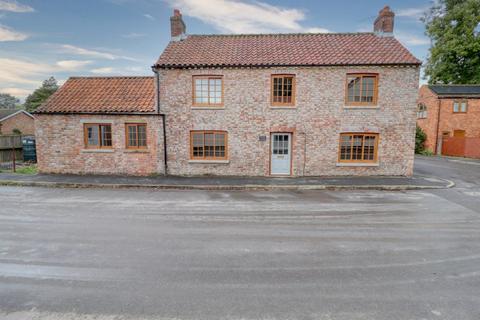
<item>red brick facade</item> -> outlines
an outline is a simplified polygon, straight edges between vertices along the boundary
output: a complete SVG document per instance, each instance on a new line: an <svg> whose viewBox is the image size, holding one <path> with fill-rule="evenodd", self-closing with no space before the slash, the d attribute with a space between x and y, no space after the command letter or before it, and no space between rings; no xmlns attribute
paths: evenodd
<svg viewBox="0 0 480 320"><path fill-rule="evenodd" d="M426 85L420 87L418 104L424 104L427 108L427 117L424 119L417 119L417 124L424 130L427 135L426 148L437 153L441 152L442 136L453 137L455 133L460 134L460 130L464 132L466 138L480 138L480 98L446 97L440 97L436 94ZM457 113L453 112L453 106L455 101L467 101L467 113Z"/></svg>
<svg viewBox="0 0 480 320"><path fill-rule="evenodd" d="M9 117L2 121L0 121L0 135L2 134L4 135L13 134L15 129L19 130L22 135L34 135L35 131L34 118L22 112L20 112L10 117Z"/></svg>

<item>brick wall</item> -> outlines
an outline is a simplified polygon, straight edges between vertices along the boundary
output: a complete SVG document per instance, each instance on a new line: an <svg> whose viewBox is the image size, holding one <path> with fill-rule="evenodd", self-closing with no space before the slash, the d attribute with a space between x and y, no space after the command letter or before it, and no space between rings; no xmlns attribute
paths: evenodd
<svg viewBox="0 0 480 320"><path fill-rule="evenodd" d="M293 136L293 147L292 170L294 176L341 175L409 175L413 173L415 121L419 74L417 67L325 67L317 68L215 69L160 70L161 92L161 111L166 113L169 174L201 175L205 174L265 176L270 174L270 132L291 132ZM340 132L376 132L380 134L378 167L357 166L343 167L337 166ZM190 130L228 130L229 163L193 163L189 160ZM346 74L350 72L370 72L379 73L379 93L378 108L344 108ZM224 75L224 108L206 110L192 109L192 75ZM271 108L270 103L270 84L271 74L296 74L296 108ZM260 141L258 136L267 136L267 141Z"/></svg>
<svg viewBox="0 0 480 320"><path fill-rule="evenodd" d="M158 173L163 173L163 137L162 120L160 116L108 115L52 115L38 114L35 121L38 165L39 171L44 173L107 174L146 175ZM83 126L84 122L93 123L99 122L106 123L112 123L112 150L103 150L85 149ZM127 150L125 144L125 126L127 122L136 123L147 123L147 136L148 150L142 151Z"/></svg>
<svg viewBox="0 0 480 320"><path fill-rule="evenodd" d="M12 134L14 129L17 129L21 131L22 135L34 135L35 133L34 119L22 112L1 122L0 123L0 134Z"/></svg>
<svg viewBox="0 0 480 320"><path fill-rule="evenodd" d="M416 123L426 132L427 136L426 147L434 152L436 143L442 136L443 132L448 132L451 137L455 130L465 130L465 137L470 138L476 138L480 137L480 99L468 99L468 108L467 113L453 113L453 107L454 101L462 99L444 98L440 99L426 86L422 86L419 93L418 103L423 103L427 106L428 114L427 119L418 119ZM438 130L440 136L437 138L437 125L439 116L440 120ZM440 105L440 117L438 114L438 109Z"/></svg>
<svg viewBox="0 0 480 320"><path fill-rule="evenodd" d="M426 134L427 138L425 144L425 148L434 152L436 147L437 133L438 111L439 101L434 93L429 89L427 85L424 85L420 88L419 93L418 104L423 103L427 108L427 117L423 119L417 119L417 123L419 127L421 127Z"/></svg>

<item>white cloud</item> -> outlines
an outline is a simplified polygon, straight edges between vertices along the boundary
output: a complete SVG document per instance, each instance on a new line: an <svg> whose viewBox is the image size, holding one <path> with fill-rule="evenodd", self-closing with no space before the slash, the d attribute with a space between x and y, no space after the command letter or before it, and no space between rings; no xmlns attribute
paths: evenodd
<svg viewBox="0 0 480 320"><path fill-rule="evenodd" d="M18 13L33 12L34 10L33 8L27 5L21 4L16 1L10 0L0 0L0 11L6 11Z"/></svg>
<svg viewBox="0 0 480 320"><path fill-rule="evenodd" d="M52 64L42 63L35 63L30 61L10 58L0 58L0 91L4 91L15 95L19 97L24 97L28 93L40 86L43 80L54 74L68 71L69 72L82 70L92 62L90 61L68 60L62 60Z"/></svg>
<svg viewBox="0 0 480 320"><path fill-rule="evenodd" d="M7 93L12 95L16 97L25 97L29 95L32 91L28 89L19 88L15 87L9 87L7 88L2 88L0 89L0 93Z"/></svg>
<svg viewBox="0 0 480 320"><path fill-rule="evenodd" d="M398 9L395 13L396 16L399 17L405 17L415 19L420 19L428 9L428 7L422 7L420 8L410 8Z"/></svg>
<svg viewBox="0 0 480 320"><path fill-rule="evenodd" d="M430 39L424 36L420 36L413 34L401 32L395 32L395 37L406 46L415 46L430 45Z"/></svg>
<svg viewBox="0 0 480 320"><path fill-rule="evenodd" d="M98 58L102 59L113 60L121 59L125 60L136 61L136 59L124 56L120 56L112 53L106 52L87 49L71 45L65 44L60 46L64 52L82 56L86 56L94 58Z"/></svg>
<svg viewBox="0 0 480 320"><path fill-rule="evenodd" d="M12 29L2 25L0 25L0 42L13 41L22 41L28 38L28 35L20 32L18 32Z"/></svg>
<svg viewBox="0 0 480 320"><path fill-rule="evenodd" d="M310 33L328 33L331 32L327 29L323 28L307 28L305 31L305 32Z"/></svg>
<svg viewBox="0 0 480 320"><path fill-rule="evenodd" d="M61 60L63 61L58 61L56 64L57 67L63 71L75 71L83 68L88 65L92 63L92 61L76 60Z"/></svg>
<svg viewBox="0 0 480 320"><path fill-rule="evenodd" d="M300 24L305 18L305 14L302 10L296 9L290 9L259 2L251 2L231 0L165 0L171 6L177 8L182 8L184 14L199 19L208 24L212 25L221 32L236 33L257 33L280 32L309 32L309 30L316 32L328 32L328 30L321 28L309 28L305 27Z"/></svg>
<svg viewBox="0 0 480 320"><path fill-rule="evenodd" d="M138 33L133 32L126 34L122 35L123 38L131 39L145 37L146 35L142 33Z"/></svg>
<svg viewBox="0 0 480 320"><path fill-rule="evenodd" d="M156 20L155 19L152 15L148 14L144 14L143 16L148 19L152 20Z"/></svg>
<svg viewBox="0 0 480 320"><path fill-rule="evenodd" d="M110 67L101 67L103 68L98 68L90 70L91 73L98 74L110 74L117 73L114 68Z"/></svg>

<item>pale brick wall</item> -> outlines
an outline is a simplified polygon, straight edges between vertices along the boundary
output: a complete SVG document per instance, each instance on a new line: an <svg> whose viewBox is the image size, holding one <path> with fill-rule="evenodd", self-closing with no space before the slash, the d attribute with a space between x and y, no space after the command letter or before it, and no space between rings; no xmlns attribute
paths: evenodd
<svg viewBox="0 0 480 320"><path fill-rule="evenodd" d="M292 170L294 176L343 175L409 175L413 174L414 148L414 139L419 73L418 67L317 67L313 68L214 69L160 70L161 95L161 111L167 114L168 165L170 174L187 175L202 175L206 174L266 176L270 174L270 132L293 132L293 153ZM337 167L340 132L376 132L380 134L378 167ZM229 160L228 164L194 163L189 162L190 130L224 130L228 132ZM379 73L379 96L377 109L358 108L354 109L344 108L346 74L352 72L370 72ZM192 108L192 75L224 75L224 109L200 110ZM296 107L279 109L270 107L270 84L271 74L296 74ZM258 141L261 135L267 136L267 141Z"/></svg>
<svg viewBox="0 0 480 320"><path fill-rule="evenodd" d="M0 134L12 134L14 129L17 129L21 131L22 135L34 135L35 133L34 119L22 112L15 115L1 122L0 123Z"/></svg>
<svg viewBox="0 0 480 320"><path fill-rule="evenodd" d="M38 114L35 121L38 164L39 171L43 173L108 174L145 175L163 173L163 137L162 120L160 116L110 115L54 115ZM83 122L95 123L100 122L112 123L112 140L113 150L106 152L101 152L84 148ZM136 122L147 123L147 137L148 149L144 151L137 151L127 150L125 144L125 123L138 123Z"/></svg>

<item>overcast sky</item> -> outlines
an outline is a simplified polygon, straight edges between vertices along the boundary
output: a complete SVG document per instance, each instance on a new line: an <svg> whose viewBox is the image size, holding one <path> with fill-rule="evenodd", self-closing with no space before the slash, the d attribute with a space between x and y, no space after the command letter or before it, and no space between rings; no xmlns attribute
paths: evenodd
<svg viewBox="0 0 480 320"><path fill-rule="evenodd" d="M181 9L187 26L187 33L196 34L227 33L304 32L372 32L373 21L382 7L387 4L396 12L395 31L396 37L420 59L424 60L428 52L429 40L424 34L424 25L418 20L431 4L429 0L370 0L366 1L350 0L283 0L279 1L267 0L83 0L0 0L0 92L6 92L23 98L40 85L43 79L53 75L62 83L70 76L119 75L151 75L150 68L167 44L170 38L169 19L173 8Z"/></svg>

